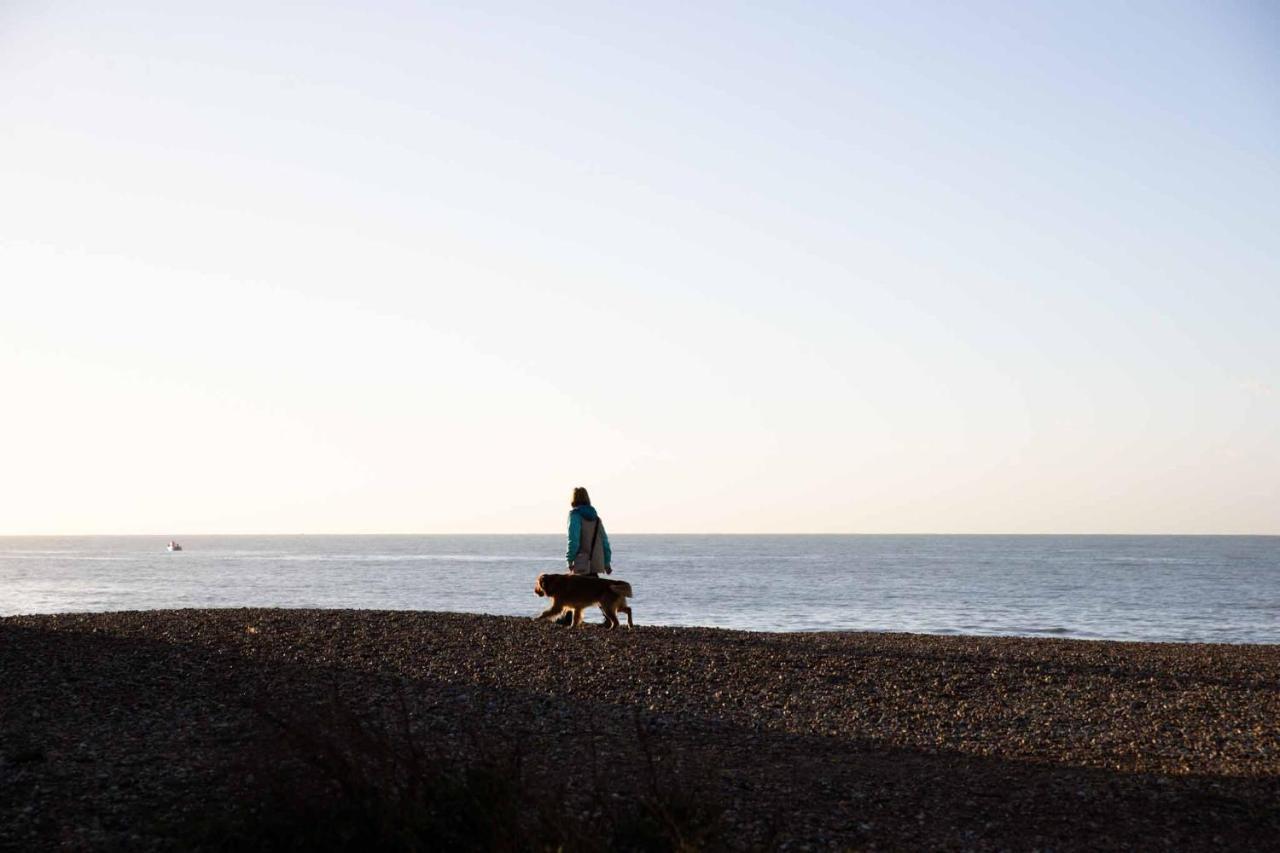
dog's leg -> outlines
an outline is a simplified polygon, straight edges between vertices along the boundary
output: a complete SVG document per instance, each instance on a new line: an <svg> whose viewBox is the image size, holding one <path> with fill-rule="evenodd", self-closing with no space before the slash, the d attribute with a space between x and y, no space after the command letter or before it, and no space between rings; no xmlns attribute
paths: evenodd
<svg viewBox="0 0 1280 853"><path fill-rule="evenodd" d="M582 617L583 610L580 606L573 609L573 619L570 627L578 627L583 624Z"/></svg>
<svg viewBox="0 0 1280 853"><path fill-rule="evenodd" d="M635 626L634 625L632 617L632 610L630 606L625 604L617 609L621 612L625 612L627 616L629 629Z"/></svg>
<svg viewBox="0 0 1280 853"><path fill-rule="evenodd" d="M614 605L607 605L602 602L599 606L604 615L606 621L605 624L606 629L611 630L620 624L614 611Z"/></svg>
<svg viewBox="0 0 1280 853"><path fill-rule="evenodd" d="M563 611L564 607L553 600L550 606L540 614L532 618L536 620L550 619L556 617Z"/></svg>

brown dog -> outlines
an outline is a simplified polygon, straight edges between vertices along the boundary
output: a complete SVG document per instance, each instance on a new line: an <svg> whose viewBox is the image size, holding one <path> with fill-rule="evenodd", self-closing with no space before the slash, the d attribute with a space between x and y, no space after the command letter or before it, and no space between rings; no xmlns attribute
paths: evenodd
<svg viewBox="0 0 1280 853"><path fill-rule="evenodd" d="M573 609L572 627L582 625L582 610L593 605L599 606L605 616L609 629L619 626L620 622L616 614L620 611L627 614L629 628L633 627L632 612L626 601L633 594L630 584L623 581L610 580L588 575L554 574L540 574L533 589L537 595L551 597L551 605L534 619L554 619L566 609Z"/></svg>

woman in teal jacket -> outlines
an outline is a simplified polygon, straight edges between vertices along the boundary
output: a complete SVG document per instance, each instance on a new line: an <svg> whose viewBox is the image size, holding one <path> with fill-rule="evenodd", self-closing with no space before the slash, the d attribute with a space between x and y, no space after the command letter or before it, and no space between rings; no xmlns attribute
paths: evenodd
<svg viewBox="0 0 1280 853"><path fill-rule="evenodd" d="M607 533L597 511L592 507L587 490L583 487L576 487L573 492L568 522L568 546L566 556L570 574L597 575L602 572L611 575L611 547Z"/></svg>

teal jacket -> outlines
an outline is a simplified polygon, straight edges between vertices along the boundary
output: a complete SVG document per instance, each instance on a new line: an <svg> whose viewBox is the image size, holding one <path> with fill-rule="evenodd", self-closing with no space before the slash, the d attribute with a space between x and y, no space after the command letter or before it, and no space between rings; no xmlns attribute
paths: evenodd
<svg viewBox="0 0 1280 853"><path fill-rule="evenodd" d="M582 519L599 521L599 515L591 505L574 507L569 513L568 522L568 537L567 562L572 563L581 549L581 535ZM599 535L602 540L604 560L606 566L611 566L611 547L607 531L601 520L599 526Z"/></svg>

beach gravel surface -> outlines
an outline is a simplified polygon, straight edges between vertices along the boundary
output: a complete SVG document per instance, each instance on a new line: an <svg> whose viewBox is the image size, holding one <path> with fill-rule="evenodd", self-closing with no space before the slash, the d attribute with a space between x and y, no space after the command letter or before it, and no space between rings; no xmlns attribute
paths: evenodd
<svg viewBox="0 0 1280 853"><path fill-rule="evenodd" d="M26 616L0 619L0 849L169 849L189 844L183 828L256 798L283 720L333 719L339 711L360 727L390 720L446 761L517 750L525 784L561 788L570 803L588 786L620 801L645 796L645 786L685 785L716 804L714 846L742 849L978 850L1275 849L1280 838L1280 646L1155 644L856 633L752 633L701 628L573 629L511 617L421 612L225 609Z"/></svg>

